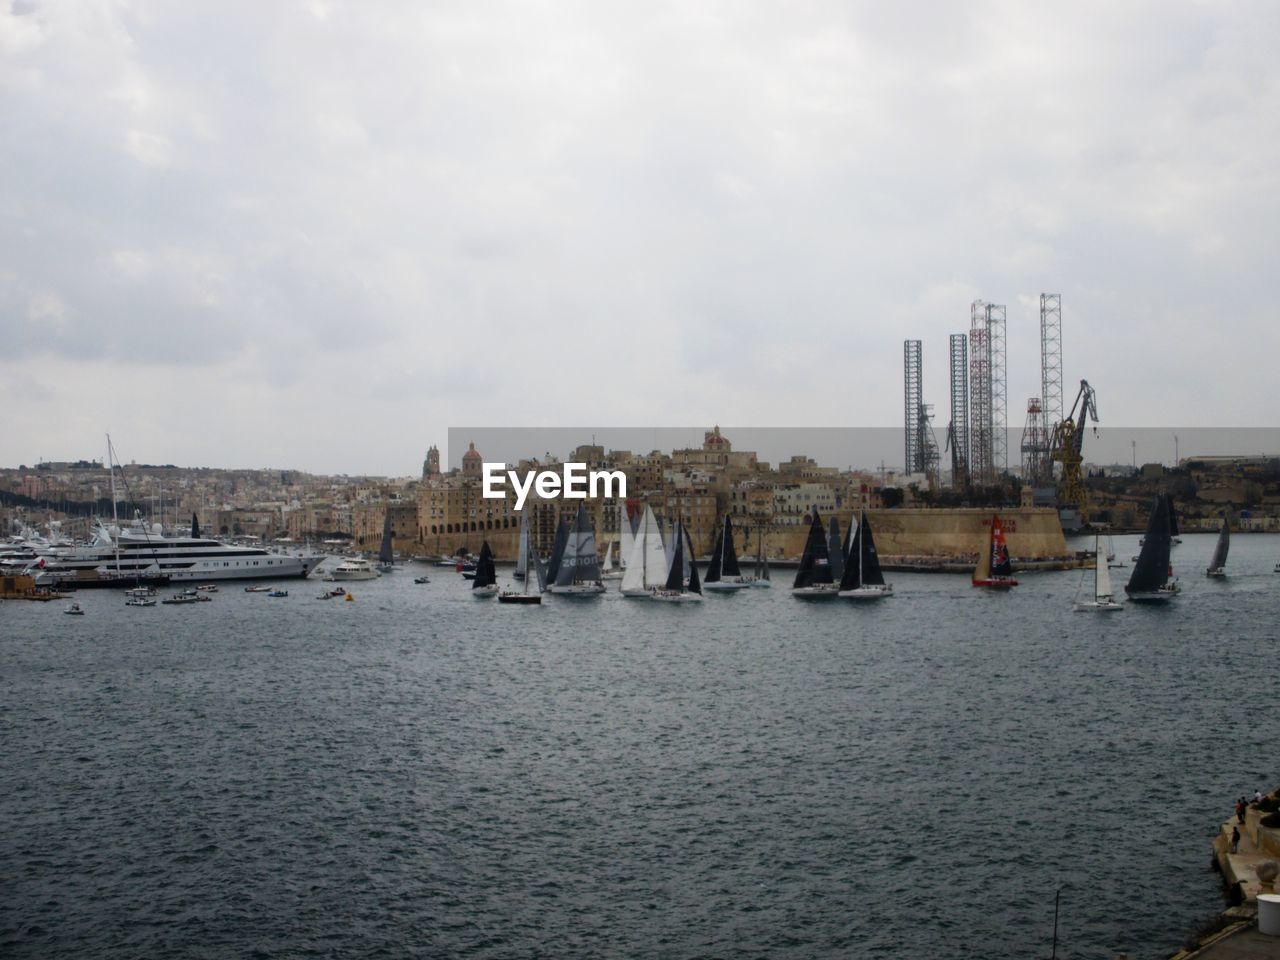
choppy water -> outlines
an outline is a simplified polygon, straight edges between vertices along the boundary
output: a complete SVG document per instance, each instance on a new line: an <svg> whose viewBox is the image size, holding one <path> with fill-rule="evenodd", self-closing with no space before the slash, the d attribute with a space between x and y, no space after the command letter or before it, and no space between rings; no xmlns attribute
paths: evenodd
<svg viewBox="0 0 1280 960"><path fill-rule="evenodd" d="M87 617L65 617L61 604L0 604L0 953L14 957L342 956L579 957L1025 957L1049 953L1055 889L1063 887L1058 956L1163 958L1221 904L1207 844L1239 794L1279 783L1274 742L1280 538L1236 537L1225 583L1202 577L1213 537L1188 536L1173 556L1187 590L1175 608L1072 613L1080 573L1029 574L1009 596L974 590L963 577L893 574L897 596L878 606L800 604L779 587L679 607L611 597L524 609L472 601L456 573L433 569L431 585L414 586L410 570L354 587L356 603L314 600L321 584L292 582L287 600L225 586L212 604L126 609L119 594L82 593ZM1116 549L1126 561L1137 538L1120 538Z"/></svg>

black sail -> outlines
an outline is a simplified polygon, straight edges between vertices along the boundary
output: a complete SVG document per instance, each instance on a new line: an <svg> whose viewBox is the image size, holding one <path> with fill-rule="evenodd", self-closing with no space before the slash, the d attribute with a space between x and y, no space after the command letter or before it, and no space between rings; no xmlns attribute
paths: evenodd
<svg viewBox="0 0 1280 960"><path fill-rule="evenodd" d="M718 582L722 575L722 565L724 557L723 546L723 529L715 539L715 544L706 575L705 581L709 583ZM726 515L726 525L729 520Z"/></svg>
<svg viewBox="0 0 1280 960"><path fill-rule="evenodd" d="M569 526L561 516L557 526L551 554L548 561L545 575L549 582L555 582L559 571L569 537Z"/></svg>
<svg viewBox="0 0 1280 960"><path fill-rule="evenodd" d="M490 586L496 583L496 570L492 551L486 539L482 544L476 568L476 575L472 585L472 589Z"/></svg>
<svg viewBox="0 0 1280 960"><path fill-rule="evenodd" d="M793 589L800 589L819 584L833 583L830 567L828 562L826 532L816 509L811 515L808 535L798 571L793 585Z"/></svg>
<svg viewBox="0 0 1280 960"><path fill-rule="evenodd" d="M852 536L848 544L846 560L839 586L840 591L854 590L862 586L860 558L864 522L856 526L851 525L850 530Z"/></svg>
<svg viewBox="0 0 1280 960"><path fill-rule="evenodd" d="M684 553L683 538L682 534L683 528L678 522L673 535L675 539L674 550L666 582L663 587L669 591L682 592L684 584L683 575Z"/></svg>
<svg viewBox="0 0 1280 960"><path fill-rule="evenodd" d="M193 512L192 517L192 534L191 532L192 539L199 539L200 537L198 519L197 514Z"/></svg>
<svg viewBox="0 0 1280 960"><path fill-rule="evenodd" d="M842 578L844 567L844 557L839 529L839 525L837 516L832 516L829 521L828 548L829 563L831 575L831 582L839 582Z"/></svg>
<svg viewBox="0 0 1280 960"><path fill-rule="evenodd" d="M864 585L884 585L885 581L879 560L869 519L864 515L859 526L861 566L862 565L861 580Z"/></svg>
<svg viewBox="0 0 1280 960"><path fill-rule="evenodd" d="M1223 522L1209 567L1210 570L1221 570L1225 565L1229 549L1229 516L1224 515Z"/></svg>
<svg viewBox="0 0 1280 960"><path fill-rule="evenodd" d="M1125 590L1129 594L1155 591L1166 584L1168 578L1171 544L1169 502L1165 494L1158 494L1154 500L1146 532L1140 552Z"/></svg>
<svg viewBox="0 0 1280 960"><path fill-rule="evenodd" d="M722 538L723 542L721 572L724 577L740 577L741 573L733 537L733 530L730 516L726 514Z"/></svg>
<svg viewBox="0 0 1280 960"><path fill-rule="evenodd" d="M693 551L691 542L686 531L684 535L689 548L688 553L690 558L688 584L687 588L688 592L696 594L701 594L702 592L696 565L693 561Z"/></svg>
<svg viewBox="0 0 1280 960"><path fill-rule="evenodd" d="M1171 537L1179 537L1179 531L1176 507L1170 494L1164 495L1168 505L1169 525L1169 532Z"/></svg>

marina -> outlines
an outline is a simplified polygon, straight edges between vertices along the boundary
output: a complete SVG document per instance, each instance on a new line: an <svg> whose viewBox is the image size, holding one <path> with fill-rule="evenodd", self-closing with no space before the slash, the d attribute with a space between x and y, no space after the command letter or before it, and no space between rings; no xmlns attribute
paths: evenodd
<svg viewBox="0 0 1280 960"><path fill-rule="evenodd" d="M236 589L194 609L129 610L115 593L81 593L85 617L65 617L57 605L5 603L8 790L0 798L6 861L23 881L9 891L24 955L131 956L202 949L241 955L266 942L359 955L411 945L425 954L720 955L745 942L768 956L1048 956L1054 891L1063 888L1058 956L1166 958L1222 900L1205 848L1231 797L1271 778L1272 726L1241 705L1270 702L1272 672L1230 666L1267 661L1275 647L1277 538L1252 537L1233 544L1229 579L1201 576L1216 536L1185 534L1173 563L1188 574L1177 606L1129 608L1101 619L1071 614L1080 572L1035 572L1007 593L971 589L968 576L896 574L891 603L795 604L787 589L739 592L688 605L632 603L615 587L590 604L548 593L542 604L518 608L473 602L469 580L444 572L423 586L392 576L356 585L357 603L268 602ZM1116 537L1116 550L1134 552L1137 537ZM34 920L56 899L57 919ZM255 924L236 920L251 902Z"/></svg>

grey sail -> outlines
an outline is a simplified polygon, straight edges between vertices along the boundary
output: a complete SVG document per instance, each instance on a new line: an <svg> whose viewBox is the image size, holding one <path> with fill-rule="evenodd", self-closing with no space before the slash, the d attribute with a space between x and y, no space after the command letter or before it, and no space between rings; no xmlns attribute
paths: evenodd
<svg viewBox="0 0 1280 960"><path fill-rule="evenodd" d="M839 529L839 525L837 516L832 516L829 521L828 548L829 563L831 571L832 582L839 582L842 577L844 568L844 557Z"/></svg>
<svg viewBox="0 0 1280 960"><path fill-rule="evenodd" d="M580 504L573 528L570 532L556 576L555 583L558 588L577 583L593 583L601 580L600 560L597 552L594 529L585 507Z"/></svg>
<svg viewBox="0 0 1280 960"><path fill-rule="evenodd" d="M1228 553L1230 536L1229 531L1229 516L1224 516L1222 525L1209 568L1212 571L1218 571L1224 568Z"/></svg>
<svg viewBox="0 0 1280 960"><path fill-rule="evenodd" d="M721 572L724 577L742 577L734 541L732 521L730 516L726 514L722 536L722 551Z"/></svg>
<svg viewBox="0 0 1280 960"><path fill-rule="evenodd" d="M539 592L545 592L547 585L547 576L543 565L539 560L533 549L532 544L528 544L526 564L535 571ZM528 582L526 577L526 591Z"/></svg>
<svg viewBox="0 0 1280 960"><path fill-rule="evenodd" d="M1169 503L1167 495L1159 494L1155 498L1140 552L1125 590L1128 594L1153 592L1164 586L1168 580L1170 563L1171 541Z"/></svg>
<svg viewBox="0 0 1280 960"><path fill-rule="evenodd" d="M551 581L556 581L569 538L569 527L562 516L558 522L551 554L549 558L545 575Z"/></svg>

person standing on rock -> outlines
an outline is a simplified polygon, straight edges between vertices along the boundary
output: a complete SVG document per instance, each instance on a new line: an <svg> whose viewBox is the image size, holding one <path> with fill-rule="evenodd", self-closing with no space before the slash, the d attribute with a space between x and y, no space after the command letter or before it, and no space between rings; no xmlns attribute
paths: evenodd
<svg viewBox="0 0 1280 960"><path fill-rule="evenodd" d="M1237 801L1235 809L1237 817L1239 823L1244 823L1247 805L1243 797Z"/></svg>
<svg viewBox="0 0 1280 960"><path fill-rule="evenodd" d="M1238 827L1233 827L1233 832L1231 837L1230 848L1232 854L1238 853L1238 849L1241 835Z"/></svg>

